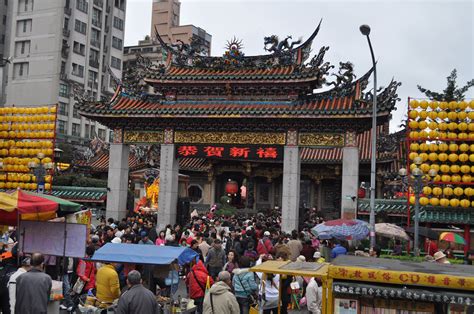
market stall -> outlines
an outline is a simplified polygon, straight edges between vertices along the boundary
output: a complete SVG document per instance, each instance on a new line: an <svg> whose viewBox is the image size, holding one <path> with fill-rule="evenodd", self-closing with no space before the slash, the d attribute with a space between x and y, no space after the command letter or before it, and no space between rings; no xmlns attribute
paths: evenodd
<svg viewBox="0 0 474 314"><path fill-rule="evenodd" d="M92 261L103 262L110 262L142 265L155 266L169 266L169 275L167 284L171 285L171 290L179 284L178 268L198 259L198 255L193 249L182 247L160 246L150 245L122 244L107 243L95 252ZM164 310L174 311L173 307L174 301L171 293L171 299L166 299L161 297L157 297L157 301ZM147 282L152 282L151 278L152 270Z"/></svg>
<svg viewBox="0 0 474 314"><path fill-rule="evenodd" d="M425 314L432 313L471 313L474 309L474 269L468 265L454 265L423 262L419 263L388 259L382 259L348 256L338 256L329 267L327 280L328 294L326 313L344 314L387 313Z"/></svg>
<svg viewBox="0 0 474 314"><path fill-rule="evenodd" d="M323 284L322 289L323 290L322 295L323 302L322 303L322 313L331 313L326 311L327 306L325 301L327 297L327 280L328 264L324 263L324 264L308 262L275 261L267 261L259 265L252 267L250 271L263 274L262 279L264 280L268 274L277 274L283 276L292 276L311 277L320 278ZM279 299L281 299L281 294L287 292L282 292L281 285L281 281L280 279L279 295ZM278 314L281 310L279 303Z"/></svg>

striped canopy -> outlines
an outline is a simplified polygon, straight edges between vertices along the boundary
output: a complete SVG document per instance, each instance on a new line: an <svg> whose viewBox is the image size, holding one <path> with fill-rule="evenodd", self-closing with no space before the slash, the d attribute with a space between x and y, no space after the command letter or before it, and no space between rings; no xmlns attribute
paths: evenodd
<svg viewBox="0 0 474 314"><path fill-rule="evenodd" d="M322 239L334 238L342 240L361 240L366 238L369 232L368 226L366 222L359 220L355 219L351 220L345 219L336 219L338 220L327 221L323 223L317 225L311 230L313 234L317 236Z"/></svg>

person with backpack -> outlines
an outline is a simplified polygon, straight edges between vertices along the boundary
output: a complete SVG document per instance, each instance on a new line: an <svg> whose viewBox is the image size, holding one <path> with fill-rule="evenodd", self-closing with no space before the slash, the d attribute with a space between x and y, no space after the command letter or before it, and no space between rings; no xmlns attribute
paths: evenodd
<svg viewBox="0 0 474 314"><path fill-rule="evenodd" d="M244 253L243 256L249 258L250 262L250 266L254 266L256 261L258 260L258 255L254 248L254 246L253 242L249 242L247 248Z"/></svg>
<svg viewBox="0 0 474 314"><path fill-rule="evenodd" d="M255 278L255 273L249 271L250 263L250 259L243 255L240 259L239 264L240 268L233 269L233 286L236 298L240 308L240 314L248 314L250 307L255 301L254 295L257 291L258 287Z"/></svg>
<svg viewBox="0 0 474 314"><path fill-rule="evenodd" d="M194 302L197 308L196 314L203 314L203 301L207 286L211 286L214 282L212 278L209 274L203 262L200 259L194 266L192 266L191 270L187 275L185 282L189 290L189 296Z"/></svg>
<svg viewBox="0 0 474 314"><path fill-rule="evenodd" d="M273 246L271 240L269 239L270 235L270 232L265 230L263 238L258 241L257 248L257 253L260 255L269 254L273 254Z"/></svg>

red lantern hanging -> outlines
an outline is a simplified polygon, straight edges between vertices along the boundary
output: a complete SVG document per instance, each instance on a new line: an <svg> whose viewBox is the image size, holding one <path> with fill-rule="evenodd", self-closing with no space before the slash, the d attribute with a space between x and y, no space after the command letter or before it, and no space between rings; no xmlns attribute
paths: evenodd
<svg viewBox="0 0 474 314"><path fill-rule="evenodd" d="M226 194L237 194L238 192L239 187L237 182L232 180L230 180L226 183L225 190Z"/></svg>
<svg viewBox="0 0 474 314"><path fill-rule="evenodd" d="M358 189L358 198L365 198L366 194L366 190L365 189L361 187L361 188Z"/></svg>

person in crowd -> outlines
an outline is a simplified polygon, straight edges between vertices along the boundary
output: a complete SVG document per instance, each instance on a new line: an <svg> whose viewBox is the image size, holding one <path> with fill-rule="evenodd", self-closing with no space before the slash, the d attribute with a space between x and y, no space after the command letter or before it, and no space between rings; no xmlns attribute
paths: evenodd
<svg viewBox="0 0 474 314"><path fill-rule="evenodd" d="M225 262L225 252L222 248L222 243L219 239L215 239L212 247L209 251L206 257L206 264L209 270L209 274L214 278L217 278L218 273L223 269Z"/></svg>
<svg viewBox="0 0 474 314"><path fill-rule="evenodd" d="M71 285L72 276L74 272L74 262L72 258L65 257L61 259L60 266L61 270L63 287L63 299L59 309L65 310L72 311L74 304L72 300L71 291L72 286Z"/></svg>
<svg viewBox="0 0 474 314"><path fill-rule="evenodd" d="M433 256L436 263L445 264L450 264L449 260L448 260L446 255L441 251L437 251Z"/></svg>
<svg viewBox="0 0 474 314"><path fill-rule="evenodd" d="M227 255L227 261L224 266L223 269L223 270L227 271L232 274L232 273L234 269L239 267L239 257L237 253L233 250L230 250Z"/></svg>
<svg viewBox="0 0 474 314"><path fill-rule="evenodd" d="M8 284L8 288L10 307L10 313L14 314L15 312L16 294L16 281L19 276L27 272L31 269L31 259L28 257L26 257L22 259L21 263L21 267L14 273L9 277ZM2 312L7 312L3 310L2 308Z"/></svg>
<svg viewBox="0 0 474 314"><path fill-rule="evenodd" d="M229 272L225 271L221 271L218 275L218 281L209 289L209 293L205 295L203 307L204 311L204 314L239 314L240 312L239 305L236 298L231 290L232 285L231 276Z"/></svg>
<svg viewBox="0 0 474 314"><path fill-rule="evenodd" d="M255 265L255 263L258 259L258 253L255 251L253 242L249 242L247 248L244 252L244 256L248 257L250 260L251 266Z"/></svg>
<svg viewBox="0 0 474 314"><path fill-rule="evenodd" d="M203 310L203 302L207 284L212 285L213 283L213 279L209 274L203 262L200 259L193 267L192 265L191 271L187 274L186 279L186 284L189 290L189 296L194 302L197 308L197 314L202 314Z"/></svg>
<svg viewBox="0 0 474 314"><path fill-rule="evenodd" d="M164 246L166 243L165 235L165 231L160 231L159 235L156 240L155 243L158 246Z"/></svg>
<svg viewBox="0 0 474 314"><path fill-rule="evenodd" d="M433 241L427 237L426 236L425 241L424 249L427 255L434 256L435 253L439 251L436 241Z"/></svg>
<svg viewBox="0 0 474 314"><path fill-rule="evenodd" d="M402 245L400 241L400 240L397 239L395 242L395 244L393 250L391 254L395 256L401 256L403 251Z"/></svg>
<svg viewBox="0 0 474 314"><path fill-rule="evenodd" d="M106 307L114 302L114 300L118 299L120 295L120 288L119 277L114 265L111 263L106 263L98 269L96 276L96 296L102 307Z"/></svg>
<svg viewBox="0 0 474 314"><path fill-rule="evenodd" d="M314 278L311 278L306 288L306 294L305 294L307 305L308 311L312 314L321 314L322 298L322 287L321 283L318 283L318 279Z"/></svg>
<svg viewBox="0 0 474 314"><path fill-rule="evenodd" d="M262 238L258 241L257 248L257 252L259 255L266 254L270 254L274 253L274 249L271 240L268 238L270 237L270 233L269 231L265 231L263 234L263 238ZM253 236L253 234L250 229L249 231Z"/></svg>
<svg viewBox="0 0 474 314"><path fill-rule="evenodd" d="M275 246L274 247L274 251L275 255L281 253L281 252L285 252L289 257L291 254L290 250L287 244L286 242L285 244L285 237L284 235L280 235Z"/></svg>
<svg viewBox="0 0 474 314"><path fill-rule="evenodd" d="M342 255L346 255L347 253L347 249L341 245L339 241L337 241L331 251L331 256L330 254L331 260L332 260L336 258L337 256Z"/></svg>
<svg viewBox="0 0 474 314"><path fill-rule="evenodd" d="M204 234L198 233L197 239L199 243L199 249L201 250L204 260L207 256L208 252L211 247L207 242L207 234Z"/></svg>
<svg viewBox="0 0 474 314"><path fill-rule="evenodd" d="M250 306L251 300L256 293L258 288L255 278L255 273L249 271L250 263L250 259L246 256L242 256L239 260L239 268L235 268L233 271L233 287L240 309L240 314L248 314Z"/></svg>
<svg viewBox="0 0 474 314"><path fill-rule="evenodd" d="M464 258L464 264L469 265L473 265L474 259L474 250L468 250L465 255Z"/></svg>
<svg viewBox="0 0 474 314"><path fill-rule="evenodd" d="M290 260L294 262L301 253L303 246L300 240L299 238L298 240L298 232L295 230L292 231L291 239L287 244L289 248L290 252Z"/></svg>
<svg viewBox="0 0 474 314"><path fill-rule="evenodd" d="M31 257L31 269L16 278L16 292L15 313L22 314L46 314L52 286L52 280L50 276L44 273L44 258L42 254L38 253L34 253Z"/></svg>
<svg viewBox="0 0 474 314"><path fill-rule="evenodd" d="M141 314L145 313L156 314L158 313L158 307L155 296L152 292L143 286L142 283L141 275L137 270L133 270L129 272L127 278L127 282L128 288L121 296L118 302L118 305L114 313L121 314Z"/></svg>
<svg viewBox="0 0 474 314"><path fill-rule="evenodd" d="M315 253L314 251L313 258L316 263L324 263L325 261L324 257L322 257L320 252L318 251L316 251Z"/></svg>
<svg viewBox="0 0 474 314"><path fill-rule="evenodd" d="M140 232L141 239L138 243L138 244L151 245L155 244L148 238L148 235L146 231L144 230Z"/></svg>
<svg viewBox="0 0 474 314"><path fill-rule="evenodd" d="M369 252L369 256L372 257L374 257L379 258L381 254L381 250L380 246L376 245L375 247L371 248L370 248Z"/></svg>
<svg viewBox="0 0 474 314"><path fill-rule="evenodd" d="M199 256L200 261L201 260L204 260L201 250L200 250L198 241L195 239L191 241L190 248L196 252Z"/></svg>
<svg viewBox="0 0 474 314"><path fill-rule="evenodd" d="M76 273L77 277L85 282L82 293L85 293L92 289L94 289L96 284L96 266L95 262L89 260L93 255L95 251L95 246L88 246L86 249L86 259L80 259L77 266Z"/></svg>
<svg viewBox="0 0 474 314"><path fill-rule="evenodd" d="M261 298L263 300L262 307L264 314L278 314L279 294L280 275L268 274L267 273L266 280L262 280L262 273L256 273L260 280L260 285L258 290ZM261 255L259 259L257 260L256 265L258 265L268 260L272 259L272 255Z"/></svg>
<svg viewBox="0 0 474 314"><path fill-rule="evenodd" d="M301 255L303 255L305 257L306 261L311 261L313 260L313 256L316 250L312 245L311 240L306 240L303 245L303 249L301 251Z"/></svg>

